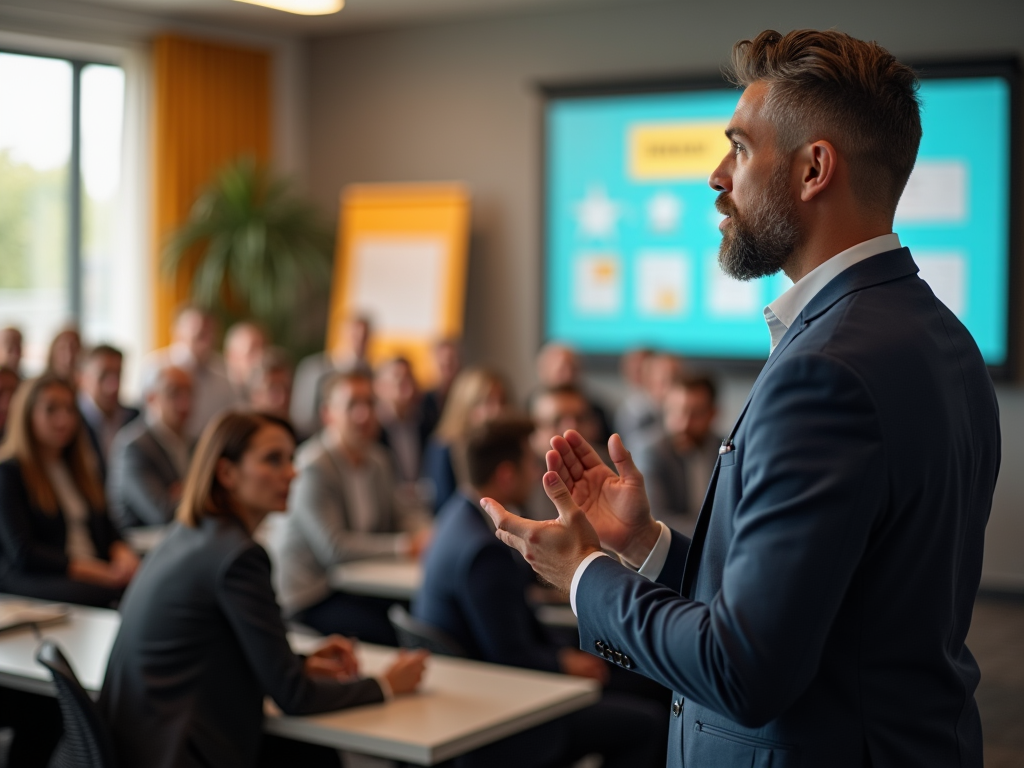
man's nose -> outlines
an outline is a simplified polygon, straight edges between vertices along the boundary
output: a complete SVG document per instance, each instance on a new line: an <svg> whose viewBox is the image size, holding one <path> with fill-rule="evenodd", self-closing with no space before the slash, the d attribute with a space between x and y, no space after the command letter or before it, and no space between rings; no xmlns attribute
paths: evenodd
<svg viewBox="0 0 1024 768"><path fill-rule="evenodd" d="M720 163L710 176L708 182L710 187L717 192L731 192L732 188L731 179L731 174L727 167L730 157L728 154Z"/></svg>

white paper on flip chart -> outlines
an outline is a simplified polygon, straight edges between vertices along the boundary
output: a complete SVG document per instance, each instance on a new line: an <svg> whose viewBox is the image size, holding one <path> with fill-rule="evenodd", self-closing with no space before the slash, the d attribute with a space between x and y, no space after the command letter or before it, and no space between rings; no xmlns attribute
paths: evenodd
<svg viewBox="0 0 1024 768"><path fill-rule="evenodd" d="M445 242L439 238L364 237L355 244L354 251L356 262L354 288L351 303L372 319L376 331L384 335L407 336L435 335L440 330L443 281L442 271L445 252Z"/></svg>
<svg viewBox="0 0 1024 768"><path fill-rule="evenodd" d="M617 256L610 254L591 254L577 258L575 263L574 300L575 307L581 314L598 315L613 315L618 313L622 304L622 273L620 261Z"/></svg>

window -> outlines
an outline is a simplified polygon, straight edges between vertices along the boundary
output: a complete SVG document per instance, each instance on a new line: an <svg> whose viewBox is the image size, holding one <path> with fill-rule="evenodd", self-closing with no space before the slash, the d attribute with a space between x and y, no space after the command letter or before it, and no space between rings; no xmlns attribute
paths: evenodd
<svg viewBox="0 0 1024 768"><path fill-rule="evenodd" d="M125 82L123 69L104 63L0 52L0 325L18 325L25 334L25 366L31 374L42 368L50 339L64 323L76 322L89 342L123 339L119 306L124 303L117 274L121 257L119 209Z"/></svg>

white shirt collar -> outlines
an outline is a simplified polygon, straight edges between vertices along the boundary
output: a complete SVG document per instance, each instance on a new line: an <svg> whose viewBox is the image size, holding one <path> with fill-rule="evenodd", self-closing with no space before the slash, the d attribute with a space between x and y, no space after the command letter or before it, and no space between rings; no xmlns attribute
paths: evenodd
<svg viewBox="0 0 1024 768"><path fill-rule="evenodd" d="M820 290L824 288L831 280L850 267L873 256L902 247L897 234L887 234L860 243L828 259L799 280L790 288L764 309L764 314L771 336L771 351L773 352L789 328L801 312Z"/></svg>

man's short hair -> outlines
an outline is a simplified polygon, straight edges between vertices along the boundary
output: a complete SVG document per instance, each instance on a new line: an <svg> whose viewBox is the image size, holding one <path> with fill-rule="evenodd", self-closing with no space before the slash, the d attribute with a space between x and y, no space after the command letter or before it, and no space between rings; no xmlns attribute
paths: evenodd
<svg viewBox="0 0 1024 768"><path fill-rule="evenodd" d="M469 481L476 488L482 487L490 481L501 464L510 461L519 463L529 450L527 442L534 428L532 421L521 417L505 417L488 422L471 431L464 446L465 456L465 464Z"/></svg>
<svg viewBox="0 0 1024 768"><path fill-rule="evenodd" d="M101 357L112 356L123 360L123 352L119 349L109 344L104 343L93 346L87 352L85 356L85 363L91 362Z"/></svg>
<svg viewBox="0 0 1024 768"><path fill-rule="evenodd" d="M292 373L292 359L286 350L276 347L270 347L265 350L254 368L250 377L250 385L255 385L268 375L280 372Z"/></svg>
<svg viewBox="0 0 1024 768"><path fill-rule="evenodd" d="M373 381L372 374L358 366L350 369L331 372L322 377L319 384L319 396L318 401L321 406L327 403L334 389L342 384L363 381L372 386Z"/></svg>
<svg viewBox="0 0 1024 768"><path fill-rule="evenodd" d="M702 390L706 392L708 396L710 405L715 406L717 399L717 387L714 381L711 377L704 375L697 375L682 378L672 385L687 390Z"/></svg>
<svg viewBox="0 0 1024 768"><path fill-rule="evenodd" d="M768 29L751 40L743 40L734 45L732 80L742 87L764 81L769 87L761 113L777 127L779 147L789 153L805 142L827 138L849 161L851 184L857 197L873 209L893 213L913 168L922 135L917 77L911 68L903 64L877 43L862 41L837 31L795 30L784 35Z"/></svg>

